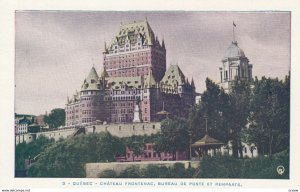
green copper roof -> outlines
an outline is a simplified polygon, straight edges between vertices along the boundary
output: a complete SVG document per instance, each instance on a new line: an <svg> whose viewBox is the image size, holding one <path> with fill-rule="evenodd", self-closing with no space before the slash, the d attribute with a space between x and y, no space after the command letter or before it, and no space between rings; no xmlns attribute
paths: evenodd
<svg viewBox="0 0 300 192"><path fill-rule="evenodd" d="M178 65L171 65L167 71L166 72L162 80L161 81L162 84L167 85L173 85L171 86L178 84L176 85L181 85L185 84L185 77L183 73L179 67Z"/></svg>
<svg viewBox="0 0 300 192"><path fill-rule="evenodd" d="M93 90L99 90L98 85L98 81L99 77L94 67L92 67L89 73L89 74L82 85L81 88L82 91Z"/></svg>
<svg viewBox="0 0 300 192"><path fill-rule="evenodd" d="M130 23L122 24L121 24L118 32L116 36L111 44L109 48L111 49L113 44L117 43L120 46L124 46L126 41L129 40L132 44L136 43L137 39L140 37L142 38L144 46L145 45L153 45L155 42L155 35L146 19L142 21L135 21Z"/></svg>
<svg viewBox="0 0 300 192"><path fill-rule="evenodd" d="M142 88L142 78L137 76L138 77L109 77L108 80L107 84L109 89L114 89L116 90L121 89L122 86L125 86L131 88L135 88L139 89Z"/></svg>
<svg viewBox="0 0 300 192"><path fill-rule="evenodd" d="M79 101L80 99L80 95L78 91L76 90L74 94L73 93L73 97L71 97L71 100L68 96L67 99L67 103L65 104L73 104Z"/></svg>

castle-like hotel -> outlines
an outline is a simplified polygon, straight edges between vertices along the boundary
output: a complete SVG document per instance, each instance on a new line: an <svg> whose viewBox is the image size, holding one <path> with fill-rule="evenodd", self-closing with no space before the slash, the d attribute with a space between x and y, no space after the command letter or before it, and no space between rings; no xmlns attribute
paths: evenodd
<svg viewBox="0 0 300 192"><path fill-rule="evenodd" d="M66 108L66 126L71 126L85 124L98 121L112 123L152 122L160 119L159 114L170 114L174 116L187 117L190 109L195 103L195 99L196 93L193 79L189 82L178 65L172 65L166 71L166 50L164 40L160 42L152 30L147 20L143 21L121 24L118 32L109 45L105 43L103 55L103 69L99 77L93 66L88 75L84 80L80 92L76 91L72 97L67 99ZM224 57L220 69L220 84L226 91L230 91L231 83L235 78L252 80L252 66L242 50L238 46L236 41L233 41L227 50Z"/></svg>
<svg viewBox="0 0 300 192"><path fill-rule="evenodd" d="M160 42L152 30L147 20L125 24L121 24L120 29L109 46L105 44L103 55L103 69L99 77L93 66L88 75L84 80L79 92L76 91L73 97L67 99L66 108L66 126L76 125L99 121L111 123L153 122L159 119L158 112L171 112L172 115L183 117L187 117L189 110L195 103L195 86L192 79L190 83L181 70L178 65L172 65L166 71L166 50L164 40Z"/></svg>

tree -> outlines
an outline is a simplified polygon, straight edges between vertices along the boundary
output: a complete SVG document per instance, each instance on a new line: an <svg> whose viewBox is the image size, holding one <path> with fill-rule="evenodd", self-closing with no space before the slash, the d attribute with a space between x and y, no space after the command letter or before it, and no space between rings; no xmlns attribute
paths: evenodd
<svg viewBox="0 0 300 192"><path fill-rule="evenodd" d="M81 135L56 143L47 148L44 152L42 152L37 162L36 162L29 168L28 172L28 176L33 177L85 177L84 165L87 163L98 162L110 162L115 161L115 157L118 155L124 154L125 150L125 146L119 138L115 137L108 133L101 133L95 134Z"/></svg>
<svg viewBox="0 0 300 192"><path fill-rule="evenodd" d="M250 143L253 143L257 146L259 154L263 154L268 153L270 157L273 153L288 149L289 145L289 139L290 125L289 121L290 113L290 80L288 75L283 82L282 80L268 78L264 77L260 80L256 78L254 82L253 97L251 103L251 112L249 129L245 131L245 140Z"/></svg>
<svg viewBox="0 0 300 192"><path fill-rule="evenodd" d="M189 144L190 139L188 131L188 125L185 119L179 118L175 118L173 119L166 119L161 122L161 133L160 135L155 142L154 149L159 152L163 151L172 153L173 155L173 160L177 159L176 158L176 152L179 151L185 150L186 151L188 150Z"/></svg>
<svg viewBox="0 0 300 192"><path fill-rule="evenodd" d="M129 149L133 151L133 162L135 157L136 156L141 155L143 150L143 148L145 144L145 140L146 136L139 136L133 135L133 136L125 138L124 139L125 144Z"/></svg>
<svg viewBox="0 0 300 192"><path fill-rule="evenodd" d="M189 117L188 121L189 129L192 138L192 142L194 142L200 138L202 138L206 133L213 137L226 143L228 142L229 138L229 124L228 120L230 119L231 115L231 111L229 100L229 95L221 88L211 80L208 77L206 80L206 89L203 93L201 99L201 103L192 108ZM206 121L207 123L207 133L206 130Z"/></svg>
<svg viewBox="0 0 300 192"><path fill-rule="evenodd" d="M230 139L232 142L232 146L233 156L237 158L239 152L241 159L243 156L242 135L242 131L244 128L245 130L248 123L248 118L250 114L250 105L251 93L250 82L246 80L241 80L235 79L233 82L230 93L229 94L229 106L230 106L228 119L228 125L230 129Z"/></svg>
<svg viewBox="0 0 300 192"><path fill-rule="evenodd" d="M48 124L50 128L58 128L60 126L65 125L65 110L63 109L58 108L51 110L51 111L49 115L45 115L43 121L44 119L44 122Z"/></svg>
<svg viewBox="0 0 300 192"><path fill-rule="evenodd" d="M21 170L25 169L25 159L33 158L42 152L45 148L54 143L54 140L51 140L45 137L46 136L41 136L34 142L28 143L28 144L24 142L17 145L15 149L15 169L17 170Z"/></svg>

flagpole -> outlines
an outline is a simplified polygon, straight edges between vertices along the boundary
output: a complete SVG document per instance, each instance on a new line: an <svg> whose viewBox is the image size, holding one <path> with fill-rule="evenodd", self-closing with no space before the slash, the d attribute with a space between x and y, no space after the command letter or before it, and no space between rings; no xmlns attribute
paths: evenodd
<svg viewBox="0 0 300 192"><path fill-rule="evenodd" d="M234 29L235 25L234 27L234 21L233 23L233 27L232 25L233 29L233 42L235 42L235 38Z"/></svg>

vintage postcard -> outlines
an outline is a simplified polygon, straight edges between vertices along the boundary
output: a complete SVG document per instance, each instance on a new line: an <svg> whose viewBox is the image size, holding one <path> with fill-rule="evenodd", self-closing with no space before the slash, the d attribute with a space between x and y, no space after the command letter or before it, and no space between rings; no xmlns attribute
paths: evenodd
<svg viewBox="0 0 300 192"><path fill-rule="evenodd" d="M14 44L10 47L13 52L9 70L13 76L11 86L12 94L10 112L10 137L4 136L9 146L9 164L4 171L10 176L1 181L1 191L18 190L33 191L37 188L54 187L64 190L85 188L89 190L104 189L112 190L125 189L185 189L242 190L255 187L294 191L299 191L296 159L300 160L297 151L297 123L294 118L297 102L291 98L295 97L295 88L297 52L293 38L299 38L293 28L298 10L291 7L259 8L251 11L240 7L214 10L201 8L171 9L110 9L60 8L51 7L29 9L22 6L10 9L14 26L7 36ZM7 151L5 143L1 142L2 157Z"/></svg>

